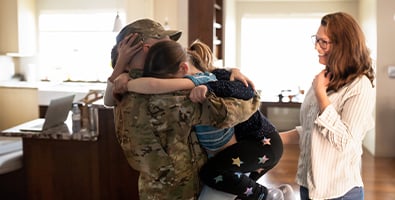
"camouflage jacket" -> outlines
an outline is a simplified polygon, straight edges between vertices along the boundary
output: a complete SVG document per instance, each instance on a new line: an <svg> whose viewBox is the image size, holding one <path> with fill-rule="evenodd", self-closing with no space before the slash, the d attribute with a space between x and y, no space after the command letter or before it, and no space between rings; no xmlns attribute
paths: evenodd
<svg viewBox="0 0 395 200"><path fill-rule="evenodd" d="M193 130L193 126L199 124L211 125L220 128L226 128L247 120L259 107L260 100L259 96L249 100L243 100L232 98L218 98L210 94L207 101L201 104L191 102L188 97L190 91L182 91L169 94L153 95L147 95L132 93L127 93L115 108L115 121L117 138L130 165L140 173L139 188L141 199L195 199L198 195L200 185L198 175L198 170L206 160L206 155L199 145Z"/></svg>

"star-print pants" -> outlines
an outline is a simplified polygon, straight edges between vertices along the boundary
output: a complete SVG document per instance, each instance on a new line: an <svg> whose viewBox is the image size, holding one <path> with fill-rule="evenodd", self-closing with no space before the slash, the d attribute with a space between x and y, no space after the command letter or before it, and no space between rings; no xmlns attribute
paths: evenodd
<svg viewBox="0 0 395 200"><path fill-rule="evenodd" d="M256 180L276 165L282 156L283 150L283 145L280 137L278 133L270 134L270 140L264 140L260 141L247 139L240 141L233 145L228 147L209 159L205 165L201 168L200 177L205 184L215 189L225 192L234 194L243 199L243 197L257 199L266 199L267 189L256 182Z"/></svg>

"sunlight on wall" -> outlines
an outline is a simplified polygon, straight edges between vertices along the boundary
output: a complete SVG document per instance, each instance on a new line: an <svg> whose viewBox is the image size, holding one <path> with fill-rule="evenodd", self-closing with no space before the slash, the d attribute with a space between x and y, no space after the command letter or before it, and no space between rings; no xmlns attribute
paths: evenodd
<svg viewBox="0 0 395 200"><path fill-rule="evenodd" d="M301 89L307 91L311 85L314 75L318 73L324 66L318 63L317 53L310 37L318 31L320 17L297 18L271 17L246 17L242 19L241 45L241 71L253 80L257 89L262 91L262 98L273 99L277 99L277 95L283 90L291 90L291 93L296 93Z"/></svg>
<svg viewBox="0 0 395 200"><path fill-rule="evenodd" d="M40 79L55 81L60 81L69 80L78 81L82 80L87 81L106 81L112 70L111 66L110 55L111 50L115 42L116 33L112 32L115 17L115 13L89 13L85 14L65 13L57 13L53 13L41 14L39 18L39 57ZM121 18L125 16L120 13Z"/></svg>

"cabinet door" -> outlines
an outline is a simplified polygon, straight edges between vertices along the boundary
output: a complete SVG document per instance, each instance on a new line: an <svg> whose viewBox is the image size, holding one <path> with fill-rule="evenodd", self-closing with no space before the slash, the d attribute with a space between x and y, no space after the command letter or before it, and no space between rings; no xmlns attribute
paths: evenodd
<svg viewBox="0 0 395 200"><path fill-rule="evenodd" d="M53 199L72 199L99 200L101 196L99 167L98 143L94 141L70 141L46 139L23 138L23 162L26 175L27 196L30 200Z"/></svg>
<svg viewBox="0 0 395 200"><path fill-rule="evenodd" d="M1 113L0 124L0 130L7 129L28 121L39 118L38 97L38 88L28 88L6 87L0 87L0 109Z"/></svg>
<svg viewBox="0 0 395 200"><path fill-rule="evenodd" d="M1 0L0 3L0 54L13 53L18 53L24 55L34 55L36 47L36 27L35 0Z"/></svg>
<svg viewBox="0 0 395 200"><path fill-rule="evenodd" d="M188 41L189 39L189 44L198 39L203 42L210 46L211 50L213 46L213 38L214 34L213 30L214 10L214 4L213 0L199 1L193 0L189 0L189 21L188 25L189 33Z"/></svg>
<svg viewBox="0 0 395 200"><path fill-rule="evenodd" d="M188 27L189 31L188 39L189 45L197 39L205 43L210 47L214 54L217 59L223 60L224 56L223 54L224 40L224 35L223 4L223 0L207 0L203 1L189 0L189 23Z"/></svg>

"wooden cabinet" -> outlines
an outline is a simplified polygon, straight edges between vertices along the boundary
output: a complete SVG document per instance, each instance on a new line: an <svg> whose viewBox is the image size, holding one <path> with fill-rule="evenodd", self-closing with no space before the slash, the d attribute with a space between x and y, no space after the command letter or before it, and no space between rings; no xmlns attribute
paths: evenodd
<svg viewBox="0 0 395 200"><path fill-rule="evenodd" d="M53 199L59 200L78 199L91 200L108 200L112 199L121 200L138 200L138 172L132 169L128 163L118 142L115 135L113 109L99 108L99 137L97 141L56 140L52 139L23 138L23 159L27 199L32 200Z"/></svg>
<svg viewBox="0 0 395 200"><path fill-rule="evenodd" d="M222 66L224 58L224 40L225 42L224 33L224 23L223 6L224 0L205 0L203 1L189 0L189 6L188 41L189 44L198 39L203 42L210 46L211 49L218 60L218 65Z"/></svg>
<svg viewBox="0 0 395 200"><path fill-rule="evenodd" d="M35 0L1 0L0 3L0 54L13 53L18 53L18 55L33 55L36 50L36 27Z"/></svg>
<svg viewBox="0 0 395 200"><path fill-rule="evenodd" d="M300 125L299 114L300 116L300 109L301 103L297 102L268 102L262 101L260 107L260 112L267 117L269 121L275 125L278 131L287 131L295 128L295 127Z"/></svg>
<svg viewBox="0 0 395 200"><path fill-rule="evenodd" d="M38 103L38 89L31 87L8 87L0 87L0 108L2 115L0 118L0 130L4 130L25 122L38 118L39 112L37 107Z"/></svg>

